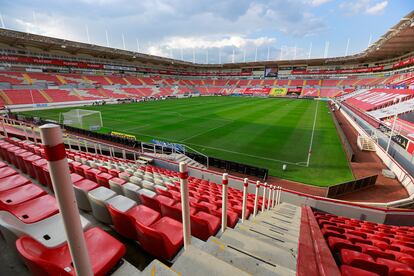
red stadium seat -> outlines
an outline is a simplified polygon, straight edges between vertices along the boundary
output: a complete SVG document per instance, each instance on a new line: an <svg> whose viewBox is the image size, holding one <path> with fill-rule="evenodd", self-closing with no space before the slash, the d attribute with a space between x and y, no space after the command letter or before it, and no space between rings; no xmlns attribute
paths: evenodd
<svg viewBox="0 0 414 276"><path fill-rule="evenodd" d="M100 174L96 176L97 180L97 182L98 184L107 188L109 188L109 180L113 178L113 176L107 173L100 173Z"/></svg>
<svg viewBox="0 0 414 276"><path fill-rule="evenodd" d="M0 192L6 191L26 184L31 183L31 181L22 175L16 174L6 177L2 178L0 178Z"/></svg>
<svg viewBox="0 0 414 276"><path fill-rule="evenodd" d="M359 268L347 265L342 265L341 268L341 276L379 276L379 274L369 271Z"/></svg>
<svg viewBox="0 0 414 276"><path fill-rule="evenodd" d="M45 195L38 197L22 203L17 205L10 206L6 209L19 219L25 223L33 223L42 220L59 212L56 201L54 197L50 195Z"/></svg>
<svg viewBox="0 0 414 276"><path fill-rule="evenodd" d="M392 275L393 275L394 271L398 269L402 269L404 270L411 271L413 274L414 272L409 265L396 261L390 260L388 259L378 258L377 261L378 264L384 265L388 267L389 274Z"/></svg>
<svg viewBox="0 0 414 276"><path fill-rule="evenodd" d="M374 260L370 255L347 249L342 249L340 252L340 256L343 264L349 265L360 268L364 270L370 271L378 274L382 276L387 276L388 274L388 267L385 265L377 263Z"/></svg>
<svg viewBox="0 0 414 276"><path fill-rule="evenodd" d="M136 220L136 227L138 236L138 240L143 249L158 258L166 260L171 260L177 253L183 245L183 241L182 224L175 220L168 217L162 217L161 219L152 224L148 226L144 225L140 221Z"/></svg>
<svg viewBox="0 0 414 276"><path fill-rule="evenodd" d="M7 210L9 205L10 206L16 205L29 200L46 194L46 192L42 189L36 185L30 183L25 185L21 186L2 192L0 192L0 209L4 209Z"/></svg>
<svg viewBox="0 0 414 276"><path fill-rule="evenodd" d="M16 242L17 250L24 260L32 275L38 276L49 275L75 275L75 272L67 243L57 247L51 248L46 247L30 237L26 236L19 238ZM92 268L93 274L102 276L106 275L115 267L126 251L125 246L114 238L99 228L95 227L86 231L84 234Z"/></svg>

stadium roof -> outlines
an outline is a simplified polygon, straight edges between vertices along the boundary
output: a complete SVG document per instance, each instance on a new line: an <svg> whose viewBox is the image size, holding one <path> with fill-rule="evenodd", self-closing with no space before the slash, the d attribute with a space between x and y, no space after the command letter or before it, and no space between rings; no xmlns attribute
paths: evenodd
<svg viewBox="0 0 414 276"><path fill-rule="evenodd" d="M156 56L118 49L78 42L44 36L4 29L0 29L0 42L14 48L24 50L30 48L36 48L42 51L49 52L52 50L57 50L72 56L86 55L96 58L108 59L120 62L126 61L132 63L184 68L210 69L219 68L233 69L247 67L255 67L289 65L306 65L349 64L359 64L397 58L409 53L414 52L414 11L401 19L399 23L394 26L376 42L363 52L355 55L335 58L330 58L272 61L264 61L240 63L212 64L195 64L190 62Z"/></svg>

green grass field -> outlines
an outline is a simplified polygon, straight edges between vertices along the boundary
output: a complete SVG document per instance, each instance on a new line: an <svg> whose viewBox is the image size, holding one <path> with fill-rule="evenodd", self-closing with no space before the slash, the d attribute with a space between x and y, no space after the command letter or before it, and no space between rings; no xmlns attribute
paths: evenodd
<svg viewBox="0 0 414 276"><path fill-rule="evenodd" d="M270 175L319 186L327 186L351 180L353 176L346 158L328 108L327 103L309 100L276 99L225 97L199 97L188 99L157 101L131 104L79 107L84 109L101 111L105 128L135 135L138 140L145 141L155 139L185 144L210 156L269 169ZM23 112L29 115L58 121L60 113L70 110L70 108ZM303 167L306 163L310 146L314 120L315 124L310 167ZM282 164L288 164L287 171L282 172Z"/></svg>

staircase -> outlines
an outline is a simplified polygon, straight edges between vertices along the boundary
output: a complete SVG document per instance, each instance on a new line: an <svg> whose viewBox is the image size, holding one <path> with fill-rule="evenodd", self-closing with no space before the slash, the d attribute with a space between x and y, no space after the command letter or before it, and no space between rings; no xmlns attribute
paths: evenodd
<svg viewBox="0 0 414 276"><path fill-rule="evenodd" d="M39 90L40 94L47 100L47 102L51 103L49 102L53 102L53 99L44 91L39 89L38 92Z"/></svg>
<svg viewBox="0 0 414 276"><path fill-rule="evenodd" d="M63 76L57 75L56 76L56 77L62 85L68 84L67 83L67 82Z"/></svg>
<svg viewBox="0 0 414 276"><path fill-rule="evenodd" d="M263 212L255 217L238 224L234 229L228 228L224 232L210 238L205 242L193 238L190 247L179 255L171 267L166 266L158 260L153 260L139 275L204 275L208 276L219 275L296 275L298 239L301 220L301 208L287 203L282 203L271 210Z"/></svg>
<svg viewBox="0 0 414 276"><path fill-rule="evenodd" d="M82 101L85 99L82 97L77 89L73 89L72 92L74 95L75 96L77 97Z"/></svg>
<svg viewBox="0 0 414 276"><path fill-rule="evenodd" d="M357 145L360 150L365 151L376 151L375 144L372 138L364 136L358 136L357 141Z"/></svg>
<svg viewBox="0 0 414 276"><path fill-rule="evenodd" d="M28 84L33 84L33 81L28 74L24 73L22 75L24 79L27 83Z"/></svg>
<svg viewBox="0 0 414 276"><path fill-rule="evenodd" d="M4 91L0 90L0 96L3 100L6 105L12 105L13 103L12 101Z"/></svg>
<svg viewBox="0 0 414 276"><path fill-rule="evenodd" d="M207 167L200 163L192 159L184 154L178 153L174 153L169 155L169 159L178 162L184 162L190 166L202 169L207 169Z"/></svg>

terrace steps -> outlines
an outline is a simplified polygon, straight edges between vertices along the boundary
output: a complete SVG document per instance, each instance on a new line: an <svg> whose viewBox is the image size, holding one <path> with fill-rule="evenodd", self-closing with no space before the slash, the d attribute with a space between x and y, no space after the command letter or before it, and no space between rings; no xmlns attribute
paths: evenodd
<svg viewBox="0 0 414 276"><path fill-rule="evenodd" d="M40 89L38 90L41 95L46 99L46 101L50 103L51 102L53 102L53 99L43 90Z"/></svg>
<svg viewBox="0 0 414 276"><path fill-rule="evenodd" d="M10 105L14 104L13 103L11 99L10 99L6 93L0 89L0 96L3 100L5 104Z"/></svg>

